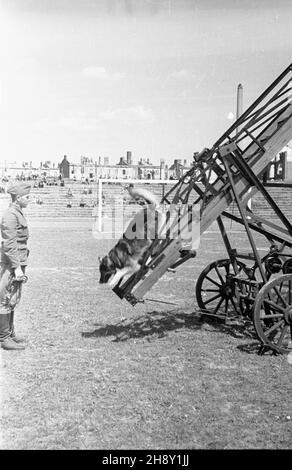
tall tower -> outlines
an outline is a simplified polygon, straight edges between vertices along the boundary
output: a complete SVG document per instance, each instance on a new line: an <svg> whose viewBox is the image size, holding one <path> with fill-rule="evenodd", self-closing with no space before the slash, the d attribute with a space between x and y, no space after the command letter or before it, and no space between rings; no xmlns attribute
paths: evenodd
<svg viewBox="0 0 292 470"><path fill-rule="evenodd" d="M236 115L236 119L238 119L241 115L243 111L243 88L242 84L239 84L237 88L237 100ZM236 134L238 133L240 129L238 127L236 130Z"/></svg>

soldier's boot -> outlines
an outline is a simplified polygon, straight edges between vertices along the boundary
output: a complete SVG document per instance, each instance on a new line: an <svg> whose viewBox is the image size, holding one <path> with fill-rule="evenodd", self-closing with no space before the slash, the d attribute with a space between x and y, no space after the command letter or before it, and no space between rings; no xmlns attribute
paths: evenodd
<svg viewBox="0 0 292 470"><path fill-rule="evenodd" d="M1 342L1 347L2 349L11 350L24 350L25 348L26 347L22 344L19 344L9 337L8 338Z"/></svg>
<svg viewBox="0 0 292 470"><path fill-rule="evenodd" d="M9 314L0 314L0 344L1 348L8 350L19 350L24 349L26 348L22 345L17 343L10 338L10 321Z"/></svg>
<svg viewBox="0 0 292 470"><path fill-rule="evenodd" d="M25 339L16 335L15 333L14 324L14 310L12 310L9 316L10 332L10 338L16 343L24 343L25 341Z"/></svg>

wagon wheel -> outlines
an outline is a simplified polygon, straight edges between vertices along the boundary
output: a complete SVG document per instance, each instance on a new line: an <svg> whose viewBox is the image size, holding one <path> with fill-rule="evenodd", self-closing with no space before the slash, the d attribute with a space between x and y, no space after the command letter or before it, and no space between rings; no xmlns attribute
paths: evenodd
<svg viewBox="0 0 292 470"><path fill-rule="evenodd" d="M210 263L202 272L197 280L196 289L196 296L198 305L200 309L214 315L226 315L231 312L239 314L241 313L236 296L236 288L232 279L235 274L234 268L230 260L231 259L222 259ZM246 271L247 267L243 262L236 261L239 273L243 270Z"/></svg>
<svg viewBox="0 0 292 470"><path fill-rule="evenodd" d="M258 336L263 346L268 347L277 352L283 353L292 351L292 274L286 274L271 280L264 285L259 292L255 301L253 313L253 323Z"/></svg>

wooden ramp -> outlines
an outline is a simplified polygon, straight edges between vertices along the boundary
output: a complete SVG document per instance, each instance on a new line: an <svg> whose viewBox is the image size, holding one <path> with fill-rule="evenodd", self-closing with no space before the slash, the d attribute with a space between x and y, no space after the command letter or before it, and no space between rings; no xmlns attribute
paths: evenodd
<svg viewBox="0 0 292 470"><path fill-rule="evenodd" d="M187 206L192 200L192 206L200 206L200 233L203 234L221 215L232 217L226 211L235 200L245 205L257 191L261 191L273 209L274 201L268 197L259 180L270 162L292 138L292 97L292 63L260 96L248 109L215 143L211 149L206 149L194 157L194 165L161 200L162 206L170 206L170 212L176 211L178 207ZM114 288L114 292L122 298L126 298L132 305L142 300L145 294L169 268L175 268L193 256L192 241L187 248L179 237L170 238L155 239L144 257L141 268L137 273ZM292 246L292 235L290 226L285 216L280 214L279 224L271 224L268 220L260 219L250 211L249 213L250 227L276 240L284 241L288 246ZM172 224L172 228L183 223L179 212ZM237 217L237 222L243 222Z"/></svg>

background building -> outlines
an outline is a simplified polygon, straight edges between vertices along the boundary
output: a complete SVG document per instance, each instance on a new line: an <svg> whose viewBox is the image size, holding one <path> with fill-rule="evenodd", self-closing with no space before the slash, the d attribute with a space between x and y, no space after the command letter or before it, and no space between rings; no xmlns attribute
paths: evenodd
<svg viewBox="0 0 292 470"><path fill-rule="evenodd" d="M58 165L50 161L40 162L38 166L33 165L31 161L26 161L21 164L14 162L2 160L0 163L0 179L3 181L11 179L68 179L76 181L94 182L101 178L104 179L161 179L178 179L191 168L192 164L185 159L175 158L172 164L168 166L163 158L160 159L159 165L152 164L149 158L139 158L136 164L134 163L131 151L127 151L125 156L121 156L119 160L116 164L110 164L109 157L98 157L97 160L82 155L79 163L71 162L66 154ZM287 145L273 160L269 165L263 177L263 182L272 182L277 181L292 182L292 149Z"/></svg>

